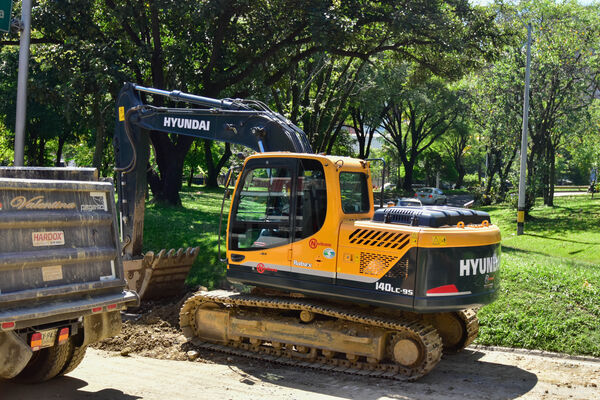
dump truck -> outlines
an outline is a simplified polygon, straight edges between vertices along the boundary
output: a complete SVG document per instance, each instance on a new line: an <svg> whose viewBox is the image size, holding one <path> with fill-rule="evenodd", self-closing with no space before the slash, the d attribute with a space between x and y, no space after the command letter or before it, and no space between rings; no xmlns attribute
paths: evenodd
<svg viewBox="0 0 600 400"><path fill-rule="evenodd" d="M126 285L121 258L113 183L98 181L97 171L91 168L0 167L0 313L0 379L36 383L69 373L83 360L88 345L119 333L121 328L121 310L140 303L136 293L125 289Z"/></svg>
<svg viewBox="0 0 600 400"><path fill-rule="evenodd" d="M304 131L260 102L237 99L217 99L127 84L118 96L115 140L119 188L128 195L120 211L131 224L143 204L148 148L148 131L185 135L245 145L258 153L247 157L237 179L229 210L225 248L228 280L252 288L249 294L230 291L197 292L184 303L180 312L180 327L191 342L207 349L305 367L414 381L430 372L441 359L442 353L459 352L475 340L479 328L476 309L495 300L499 289L500 232L485 212L449 206L375 208L369 160L313 153ZM143 102L142 93L190 103L189 107L155 107ZM129 232L140 232L138 220Z"/></svg>

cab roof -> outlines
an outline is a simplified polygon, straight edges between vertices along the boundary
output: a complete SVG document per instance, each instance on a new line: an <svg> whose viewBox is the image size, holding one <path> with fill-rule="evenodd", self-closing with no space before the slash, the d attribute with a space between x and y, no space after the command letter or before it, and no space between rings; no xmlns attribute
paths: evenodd
<svg viewBox="0 0 600 400"><path fill-rule="evenodd" d="M285 152L272 152L256 153L248 157L247 160L254 159L274 157L293 158L303 158L316 159L320 160L324 163L329 162L334 164L342 162L342 166L353 168L365 168L368 163L367 161L351 157L330 155L306 153L301 153Z"/></svg>

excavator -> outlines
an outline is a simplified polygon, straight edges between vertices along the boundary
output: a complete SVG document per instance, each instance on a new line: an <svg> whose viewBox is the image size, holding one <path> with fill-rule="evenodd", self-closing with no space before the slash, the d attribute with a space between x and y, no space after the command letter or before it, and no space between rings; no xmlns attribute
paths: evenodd
<svg viewBox="0 0 600 400"><path fill-rule="evenodd" d="M231 199L225 239L227 278L245 289L239 292L219 290L197 292L185 301L180 312L180 327L189 341L202 348L303 367L404 380L415 380L431 371L445 353L459 352L475 340L479 327L476 310L496 298L499 286L500 232L485 212L450 206L388 207L375 209L369 160L313 153L304 131L260 102L236 99L213 99L189 94L126 84L118 96L115 140L125 252L134 257L141 240L148 148L147 130L191 136L241 144L257 152L244 160ZM188 103L188 107L157 107L143 103L142 94Z"/></svg>

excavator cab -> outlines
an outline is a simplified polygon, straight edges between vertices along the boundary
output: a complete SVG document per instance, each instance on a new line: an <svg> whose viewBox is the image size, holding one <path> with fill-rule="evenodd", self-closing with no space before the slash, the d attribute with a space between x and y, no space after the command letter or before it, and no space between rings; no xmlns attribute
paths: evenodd
<svg viewBox="0 0 600 400"><path fill-rule="evenodd" d="M347 219L368 219L373 213L373 198L370 189L370 179L366 162L342 157L333 158L310 154L293 154L281 152L257 154L248 158L237 184L230 211L228 234L228 276L230 280L261 286L287 290L302 287L304 291L331 292L317 285L335 285L337 260L336 252L340 222Z"/></svg>

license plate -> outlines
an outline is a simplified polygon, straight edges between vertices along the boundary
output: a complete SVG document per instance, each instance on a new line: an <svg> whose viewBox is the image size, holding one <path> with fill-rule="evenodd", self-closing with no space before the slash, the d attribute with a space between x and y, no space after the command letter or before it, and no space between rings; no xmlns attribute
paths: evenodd
<svg viewBox="0 0 600 400"><path fill-rule="evenodd" d="M39 331L42 335L42 341L41 346L42 348L54 346L56 342L56 339L58 330L56 329L47 329L49 330Z"/></svg>

